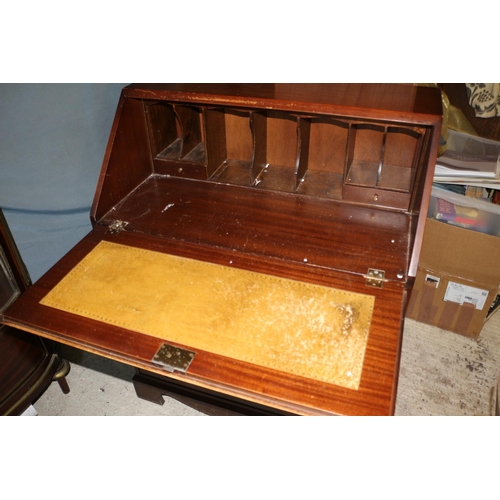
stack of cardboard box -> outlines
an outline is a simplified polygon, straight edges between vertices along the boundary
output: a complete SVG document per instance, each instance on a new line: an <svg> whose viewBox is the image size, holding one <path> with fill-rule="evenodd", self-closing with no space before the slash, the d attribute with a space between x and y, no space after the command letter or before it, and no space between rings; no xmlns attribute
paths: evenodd
<svg viewBox="0 0 500 500"><path fill-rule="evenodd" d="M499 309L500 298L500 205L495 203L500 187L498 175L484 179L476 173L468 179L462 175L445 179L436 176L432 194L417 276L407 309L407 317L460 334L477 339L486 321ZM498 162L500 166L500 142L497 142ZM495 143L486 141L488 147L495 147Z"/></svg>

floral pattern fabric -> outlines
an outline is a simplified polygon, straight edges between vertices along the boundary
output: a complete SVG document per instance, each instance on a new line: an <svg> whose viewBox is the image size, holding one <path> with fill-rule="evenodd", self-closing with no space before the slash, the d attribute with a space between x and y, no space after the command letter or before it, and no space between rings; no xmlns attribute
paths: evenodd
<svg viewBox="0 0 500 500"><path fill-rule="evenodd" d="M500 116L500 83L466 83L469 99L469 103L474 110L476 117L485 118Z"/></svg>

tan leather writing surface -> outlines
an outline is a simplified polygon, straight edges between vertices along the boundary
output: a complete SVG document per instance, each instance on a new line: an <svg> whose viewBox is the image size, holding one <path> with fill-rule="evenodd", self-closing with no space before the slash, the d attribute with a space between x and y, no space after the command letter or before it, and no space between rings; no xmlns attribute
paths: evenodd
<svg viewBox="0 0 500 500"><path fill-rule="evenodd" d="M179 257L102 241L40 302L47 306L184 345L195 351L200 349L242 361L358 390L374 304L374 297L233 268Z"/></svg>

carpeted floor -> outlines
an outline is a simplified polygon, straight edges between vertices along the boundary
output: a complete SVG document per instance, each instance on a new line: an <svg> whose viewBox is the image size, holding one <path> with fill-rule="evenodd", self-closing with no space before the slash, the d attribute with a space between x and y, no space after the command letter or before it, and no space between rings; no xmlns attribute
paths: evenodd
<svg viewBox="0 0 500 500"><path fill-rule="evenodd" d="M500 314L496 314L486 324L477 342L456 334L406 319L403 345L396 412L398 416L453 415L493 415L495 400L494 389L500 370ZM137 398L131 381L134 371L132 367L63 346L63 354L73 365L67 379L71 390L68 395L64 395L56 384L52 384L43 396L34 405L39 415L99 415L103 416L122 415L136 416L143 415L202 416L202 414L168 397L163 407Z"/></svg>
<svg viewBox="0 0 500 500"><path fill-rule="evenodd" d="M446 331L410 320L406 320L399 383L396 415L494 415L495 391L497 379L500 373L500 314L496 313L485 325L477 341Z"/></svg>

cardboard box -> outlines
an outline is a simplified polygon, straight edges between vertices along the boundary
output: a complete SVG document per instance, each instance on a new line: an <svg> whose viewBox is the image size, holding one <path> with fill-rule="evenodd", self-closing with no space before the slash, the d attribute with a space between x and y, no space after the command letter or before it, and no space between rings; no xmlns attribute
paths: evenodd
<svg viewBox="0 0 500 500"><path fill-rule="evenodd" d="M485 322L490 317L488 313L499 292L500 280L500 238L455 226L428 218L426 226L417 275L407 310L407 317L428 324L436 326L477 340Z"/></svg>

